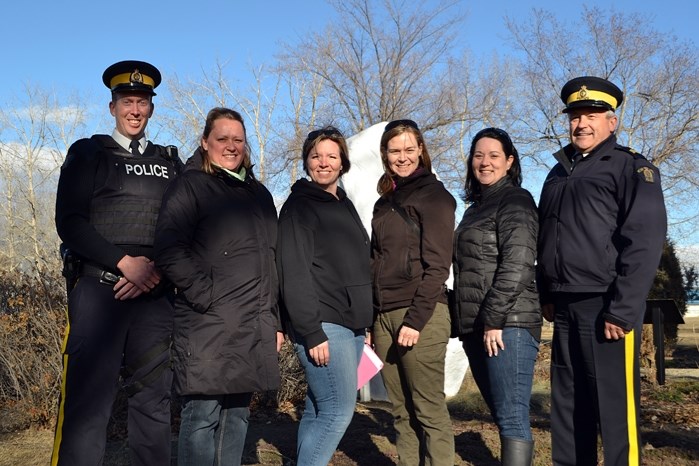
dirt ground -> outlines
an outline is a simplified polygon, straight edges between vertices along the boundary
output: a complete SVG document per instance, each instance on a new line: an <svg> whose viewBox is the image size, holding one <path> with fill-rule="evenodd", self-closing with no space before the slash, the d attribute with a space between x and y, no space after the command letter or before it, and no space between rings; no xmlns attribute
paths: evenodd
<svg viewBox="0 0 699 466"><path fill-rule="evenodd" d="M678 344L672 355L666 359L666 382L661 386L654 383L655 373L645 375L642 390L642 416L643 464L649 466L669 465L678 466L699 464L699 318L689 318L679 330ZM382 402L358 403L353 421L339 446L331 464L335 466L388 466L396 464L395 438L388 404ZM461 392L449 401L453 424L456 448L456 465L493 466L498 465L499 448L498 433L468 373ZM252 413L243 464L251 466L294 465L297 422L298 413L293 410L287 413L259 411ZM531 417L535 442L535 465L550 465L549 387L547 377L550 352L549 344L550 332L545 332L534 386ZM51 448L52 432L31 430L0 436L0 466L31 466L48 464ZM104 466L129 465L124 441L111 441L108 446ZM176 438L173 436L173 458L176 453Z"/></svg>

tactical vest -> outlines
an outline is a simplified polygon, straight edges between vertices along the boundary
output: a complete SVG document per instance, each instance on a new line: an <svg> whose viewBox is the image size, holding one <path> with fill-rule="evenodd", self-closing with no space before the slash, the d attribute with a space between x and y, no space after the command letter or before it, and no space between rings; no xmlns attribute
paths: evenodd
<svg viewBox="0 0 699 466"><path fill-rule="evenodd" d="M173 155L166 147L150 144L143 155L135 157L116 143L110 136L96 135L91 138L98 148L95 155L101 158L100 163L106 165L107 176L104 184L95 188L90 206L90 222L99 233L112 244L120 245L153 246L155 228L163 195L168 184L177 174L179 167L176 150Z"/></svg>

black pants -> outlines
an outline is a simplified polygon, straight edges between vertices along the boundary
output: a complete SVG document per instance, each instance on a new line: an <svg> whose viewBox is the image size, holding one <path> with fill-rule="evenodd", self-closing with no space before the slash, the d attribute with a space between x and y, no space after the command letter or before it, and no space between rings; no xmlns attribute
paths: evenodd
<svg viewBox="0 0 699 466"><path fill-rule="evenodd" d="M552 408L551 412L552 456L554 465L597 466L597 449L598 427L601 434L605 466L640 465L640 434L638 429L640 400L640 383L639 358L641 331L641 323L623 339L614 341L604 338L604 321L601 314L609 307L610 296L601 294L579 293L556 293L554 297L556 309L552 350L551 383Z"/></svg>
<svg viewBox="0 0 699 466"><path fill-rule="evenodd" d="M102 465L106 442L106 429L118 388L119 375L122 365L136 369L134 374L126 379L127 385L144 381L142 388L128 397L128 433L132 465L170 465L171 434L170 429L170 400L172 372L169 366L169 345L173 324L173 309L169 297L154 298L145 296L123 301L115 300L111 286L99 283L97 278L83 276L69 295L67 332L63 352L63 377L52 461L52 465Z"/></svg>

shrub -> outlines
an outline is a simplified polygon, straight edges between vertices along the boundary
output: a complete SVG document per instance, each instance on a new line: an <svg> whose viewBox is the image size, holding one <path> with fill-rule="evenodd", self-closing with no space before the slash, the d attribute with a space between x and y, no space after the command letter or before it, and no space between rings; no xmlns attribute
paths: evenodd
<svg viewBox="0 0 699 466"><path fill-rule="evenodd" d="M62 371L61 351L66 321L66 296L62 277L57 273L53 276L33 277L17 272L0 272L0 367L0 432L12 432L32 426L41 427L53 427L57 412ZM278 410L289 413L297 409L305 397L306 385L304 373L298 361L291 343L286 341L279 356L279 361L282 381L279 390L255 395L252 408ZM110 437L121 437L125 434L126 424L127 398L121 391L114 405L112 420L108 429ZM179 400L173 394L173 427L176 432L179 419Z"/></svg>
<svg viewBox="0 0 699 466"><path fill-rule="evenodd" d="M298 360L292 343L287 339L282 346L279 356L279 364L281 376L281 383L278 390L264 393L259 393L254 397L252 406L253 410L258 409L271 409L291 415L293 417L297 415L296 411L301 408L306 394L307 385L304 372Z"/></svg>
<svg viewBox="0 0 699 466"><path fill-rule="evenodd" d="M0 274L0 368L0 431L12 431L32 425L47 426L54 422L60 385L61 367L60 349L66 320L65 311L66 302L65 292L60 286L59 277L51 276L35 278L16 272L5 272Z"/></svg>

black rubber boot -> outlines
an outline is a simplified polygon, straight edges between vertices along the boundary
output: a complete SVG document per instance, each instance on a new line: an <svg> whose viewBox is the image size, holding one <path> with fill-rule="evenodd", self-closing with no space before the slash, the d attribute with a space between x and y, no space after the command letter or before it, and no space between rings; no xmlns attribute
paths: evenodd
<svg viewBox="0 0 699 466"><path fill-rule="evenodd" d="M504 437L500 437L501 443L501 462L502 466L532 466L534 448L534 441Z"/></svg>

